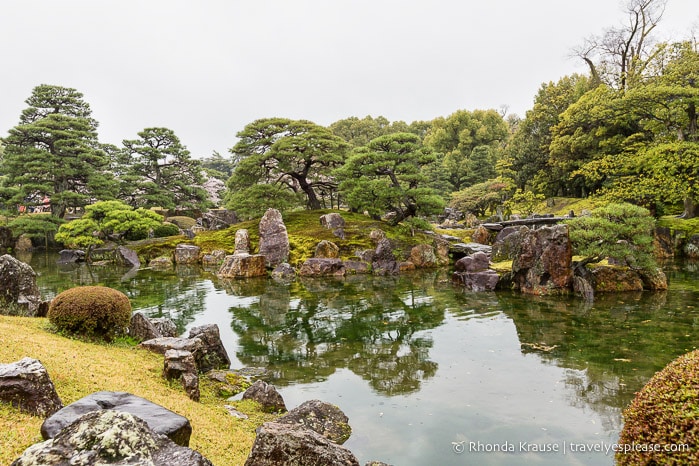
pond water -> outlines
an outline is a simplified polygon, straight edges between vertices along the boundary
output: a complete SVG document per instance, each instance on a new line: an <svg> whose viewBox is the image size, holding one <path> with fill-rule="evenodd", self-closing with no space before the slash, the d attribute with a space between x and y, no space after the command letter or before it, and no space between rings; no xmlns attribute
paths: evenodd
<svg viewBox="0 0 699 466"><path fill-rule="evenodd" d="M299 280L288 284L269 279L223 280L199 268L179 268L165 272L145 269L131 272L112 267L57 267L54 254L37 253L23 257L39 273L38 284L46 297L73 286L100 284L120 289L130 297L134 309L153 317L172 317L182 332L205 323L217 323L234 368L251 366L269 369L268 380L277 386L290 409L311 398L335 403L348 415L354 432L346 444L363 464L371 459L398 465L613 465L612 448L622 427L621 411L652 375L677 356L699 347L699 267L695 264L670 264L666 267L671 289L661 293L629 293L599 297L592 305L573 298L539 298L510 293L466 293L451 284L447 271L422 272L398 277L351 276L343 279Z"/></svg>

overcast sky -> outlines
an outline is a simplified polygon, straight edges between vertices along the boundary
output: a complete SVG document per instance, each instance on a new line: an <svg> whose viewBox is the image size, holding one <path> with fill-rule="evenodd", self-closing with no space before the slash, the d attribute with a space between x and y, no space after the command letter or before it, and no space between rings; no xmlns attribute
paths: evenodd
<svg viewBox="0 0 699 466"><path fill-rule="evenodd" d="M34 86L45 83L75 88L83 94L99 124L100 141L118 144L150 126L170 127L197 158L210 156L215 149L225 155L236 140L235 134L254 119L273 116L312 120L323 125L351 116L382 115L391 120L428 120L457 111L506 107L523 117L541 84L572 73L587 71L579 60L570 57L570 50L588 36L620 24L625 17L620 3L615 0L395 0L98 0L3 0L0 12L0 136L16 125ZM659 33L662 39L686 39L699 20L698 0L669 0Z"/></svg>

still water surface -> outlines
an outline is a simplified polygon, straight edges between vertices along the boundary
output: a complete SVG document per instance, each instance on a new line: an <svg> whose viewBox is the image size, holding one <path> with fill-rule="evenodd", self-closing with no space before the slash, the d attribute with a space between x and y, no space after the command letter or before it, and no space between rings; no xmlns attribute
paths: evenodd
<svg viewBox="0 0 699 466"><path fill-rule="evenodd" d="M153 317L167 316L173 319L183 333L195 325L217 323L234 369L247 366L263 367L271 371L268 380L278 387L290 409L311 398L335 403L348 415L354 432L346 444L361 461L379 460L396 465L613 465L613 454L607 451L617 440L622 425L621 412L651 375L676 357L699 346L699 267L695 264L670 264L666 268L671 284L669 292L617 294L598 298L593 305L567 298L543 299L508 293L464 293L452 285L445 271L424 272L398 277L351 276L344 279L300 280L288 284L269 279L223 280L200 268L179 268L169 271L138 270L130 272L112 267L57 267L55 254L36 254L23 258L39 272L38 284L46 297L76 285L101 284L122 290L131 300L134 309Z"/></svg>

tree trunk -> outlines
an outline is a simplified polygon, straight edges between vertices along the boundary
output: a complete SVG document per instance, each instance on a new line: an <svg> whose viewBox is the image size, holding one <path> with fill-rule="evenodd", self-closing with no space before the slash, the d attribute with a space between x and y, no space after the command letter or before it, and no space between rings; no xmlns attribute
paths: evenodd
<svg viewBox="0 0 699 466"><path fill-rule="evenodd" d="M307 202L309 209L314 210L320 210L321 208L320 201L319 201L313 188L306 180L305 178L296 178L299 184L300 189L306 194L307 198Z"/></svg>
<svg viewBox="0 0 699 466"><path fill-rule="evenodd" d="M685 198L684 203L684 212L680 217L685 219L689 219L699 217L699 205L694 199L690 198Z"/></svg>

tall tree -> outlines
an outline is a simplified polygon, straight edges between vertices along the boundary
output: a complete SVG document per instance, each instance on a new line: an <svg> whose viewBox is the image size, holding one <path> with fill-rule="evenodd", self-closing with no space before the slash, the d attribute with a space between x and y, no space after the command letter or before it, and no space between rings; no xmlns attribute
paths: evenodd
<svg viewBox="0 0 699 466"><path fill-rule="evenodd" d="M207 192L201 187L204 182L201 163L197 160L191 158L189 152L171 129L159 127L145 129L138 133L139 139L123 141L123 162L126 166L125 173L122 178L126 183L127 190L119 195L134 207L160 207L168 209L179 208L198 208L208 205Z"/></svg>
<svg viewBox="0 0 699 466"><path fill-rule="evenodd" d="M246 197L246 191L260 193L259 184L275 185L277 189L263 189L269 195L282 189L288 192L281 196L273 195L271 199L279 198L284 200L284 208L291 197L288 193L301 193L305 197L307 209L318 209L322 208L321 199L325 197L332 199L336 189L336 183L330 172L342 163L349 146L339 137L334 135L328 129L306 120L294 120L279 118L268 118L254 121L238 133L239 141L231 150L233 157L237 162L235 171L228 182L229 193L228 204L233 210L239 201ZM246 202L247 210L251 207Z"/></svg>
<svg viewBox="0 0 699 466"><path fill-rule="evenodd" d="M432 214L441 210L445 202L431 189L426 186L428 180L422 171L423 167L436 161L436 156L430 149L422 146L418 136L410 133L394 133L374 139L365 147L356 149L342 168L336 172L341 181L340 191L349 206L354 209L367 211L375 218L389 212L394 212L393 223L398 223L402 220L422 214Z"/></svg>
<svg viewBox="0 0 699 466"><path fill-rule="evenodd" d="M83 99L83 95L75 89L43 84L34 88L32 94L27 100L28 107L21 114L19 124L10 130L3 142L5 146L2 167L7 178L1 195L9 204L34 205L50 202L52 215L63 218L68 208L84 206L96 198L111 198L114 183L107 171L108 160L97 139L97 122L92 118L90 107Z"/></svg>

